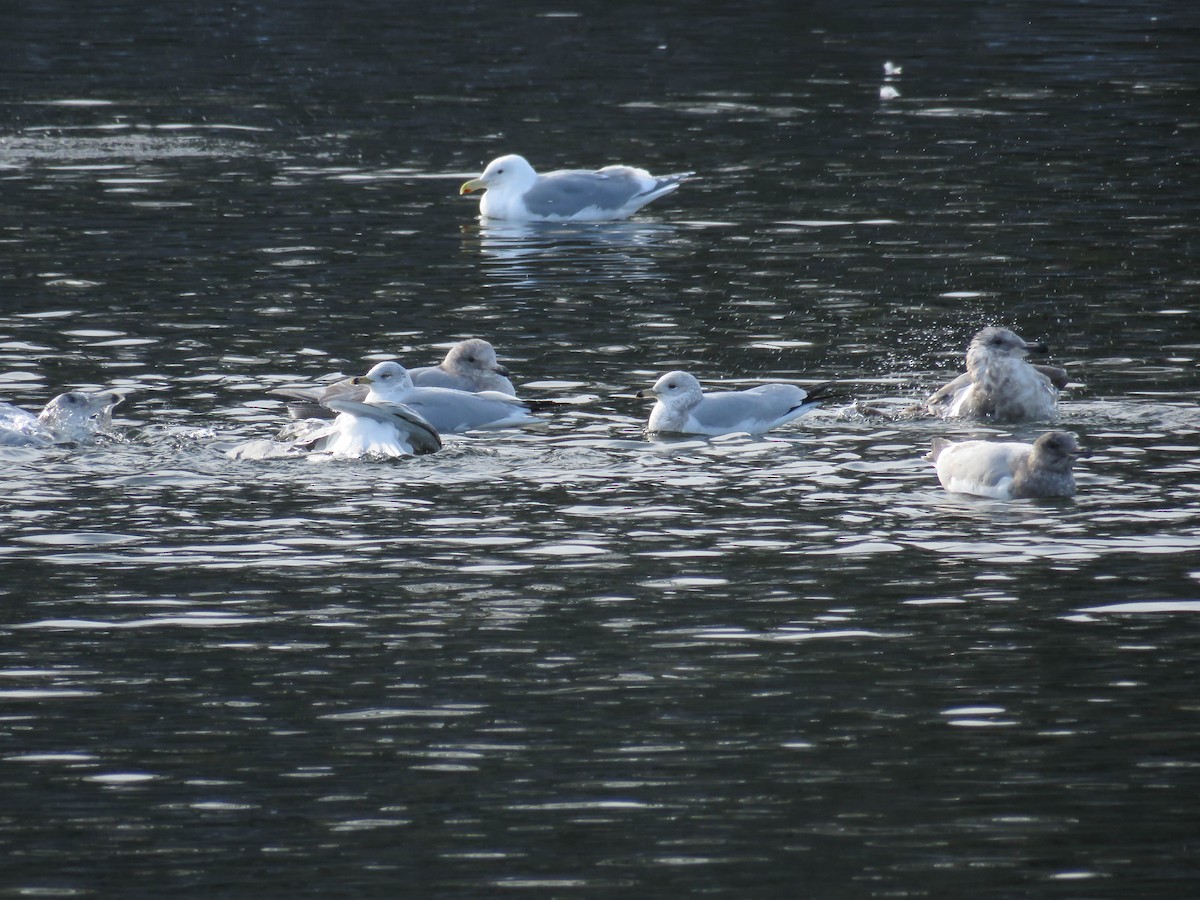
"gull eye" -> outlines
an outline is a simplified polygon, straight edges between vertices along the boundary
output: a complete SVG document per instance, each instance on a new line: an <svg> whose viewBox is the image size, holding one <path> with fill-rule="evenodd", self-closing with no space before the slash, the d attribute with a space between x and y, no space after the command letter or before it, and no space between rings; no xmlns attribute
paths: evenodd
<svg viewBox="0 0 1200 900"><path fill-rule="evenodd" d="M505 170L502 167L501 169L497 169L495 174L503 174Z"/></svg>
<svg viewBox="0 0 1200 900"><path fill-rule="evenodd" d="M81 402L79 397L74 394L68 394L66 398L67 402L71 404L77 404Z"/></svg>

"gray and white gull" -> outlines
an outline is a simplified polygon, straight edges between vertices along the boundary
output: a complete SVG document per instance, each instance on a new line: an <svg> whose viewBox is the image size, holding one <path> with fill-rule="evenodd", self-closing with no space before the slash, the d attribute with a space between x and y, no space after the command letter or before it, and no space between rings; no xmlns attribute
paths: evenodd
<svg viewBox="0 0 1200 900"><path fill-rule="evenodd" d="M540 175L521 155L511 154L492 160L479 177L465 182L460 189L460 195L484 190L479 207L482 218L522 222L599 222L625 219L650 202L675 190L694 173L688 172L655 177L643 169L625 165L609 165L596 171L578 170L559 170Z"/></svg>
<svg viewBox="0 0 1200 900"><path fill-rule="evenodd" d="M509 378L509 370L499 362L493 346L487 340L472 338L454 344L439 365L418 367L407 371L415 387L439 387L471 392L493 391L515 396L515 390ZM324 401L335 398L363 401L369 393L369 387L353 378L347 378L326 386L288 386L272 389L268 393L289 398L288 409L293 418L331 418L333 413Z"/></svg>
<svg viewBox="0 0 1200 900"><path fill-rule="evenodd" d="M355 384L370 387L365 403L391 402L401 404L417 413L442 434L462 433L475 430L495 429L542 423L541 419L532 415L529 407L515 397L492 391L471 393L447 388L414 386L408 372L398 362L388 361L377 364L365 375L354 379ZM326 401L327 405L342 401Z"/></svg>
<svg viewBox="0 0 1200 900"><path fill-rule="evenodd" d="M656 402L649 417L647 431L654 433L694 434L713 436L736 433L761 434L772 430L813 410L829 395L830 382L804 389L792 384L772 383L740 391L730 391L705 394L698 379L686 372L674 371L661 376L651 388L638 392L638 398L654 398Z"/></svg>

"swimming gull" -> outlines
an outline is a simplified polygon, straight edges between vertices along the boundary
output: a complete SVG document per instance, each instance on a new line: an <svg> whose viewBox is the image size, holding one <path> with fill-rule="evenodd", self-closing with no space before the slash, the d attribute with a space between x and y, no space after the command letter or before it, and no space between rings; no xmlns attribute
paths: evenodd
<svg viewBox="0 0 1200 900"><path fill-rule="evenodd" d="M481 217L521 222L593 222L625 219L648 203L677 189L682 182L694 173L688 172L656 177L642 169L624 165L610 165L593 172L584 170L561 170L539 175L523 157L513 154L497 158L489 163L480 177L468 181L461 186L460 195L485 190L480 202Z"/></svg>
<svg viewBox="0 0 1200 900"><path fill-rule="evenodd" d="M508 376L509 370L499 363L493 346L487 340L472 338L453 344L440 364L411 369L407 372L416 387L443 387L472 392L495 391L515 396L515 390ZM354 378L348 378L323 387L289 386L272 389L267 393L291 398L288 408L293 418L332 418L334 414L323 402L328 399L337 398L361 401L367 397L370 387L356 382Z"/></svg>
<svg viewBox="0 0 1200 900"><path fill-rule="evenodd" d="M1072 462L1082 453L1073 434L1061 431L1051 431L1042 435L1032 444L1017 442L996 442L976 440L955 443L942 438L933 438L931 451L924 457L934 462L939 480L946 490L1004 500L1049 497L1072 497L1075 493L1075 482L1072 471Z"/></svg>
<svg viewBox="0 0 1200 900"><path fill-rule="evenodd" d="M927 399L926 406L930 411L948 418L966 417L985 418L1007 422L1052 420L1056 413L1058 389L1067 385L1067 373L1062 368L1029 364L1024 358L1030 352L1047 353L1045 344L1026 341L1010 330L999 327L987 327L978 332L971 342L966 355L967 372L942 387Z"/></svg>
<svg viewBox="0 0 1200 900"><path fill-rule="evenodd" d="M28 446L41 447L84 440L111 427L112 409L124 400L124 394L114 391L89 392L71 391L56 396L46 404L38 415L7 403L0 403L0 446Z"/></svg>
<svg viewBox="0 0 1200 900"><path fill-rule="evenodd" d="M541 419L532 415L528 406L514 397L493 391L471 393L447 388L414 386L408 372L396 361L378 363L366 375L353 379L356 384L370 386L365 403L389 402L402 404L414 410L443 434L485 429L494 429L541 423Z"/></svg>
<svg viewBox="0 0 1200 900"><path fill-rule="evenodd" d="M654 397L657 401L651 413L647 428L648 432L688 434L719 435L744 432L755 434L764 433L807 413L827 397L831 383L819 384L806 390L791 384L771 383L746 390L704 394L699 381L691 374L681 371L674 371L661 376L653 387L639 392L638 398Z"/></svg>

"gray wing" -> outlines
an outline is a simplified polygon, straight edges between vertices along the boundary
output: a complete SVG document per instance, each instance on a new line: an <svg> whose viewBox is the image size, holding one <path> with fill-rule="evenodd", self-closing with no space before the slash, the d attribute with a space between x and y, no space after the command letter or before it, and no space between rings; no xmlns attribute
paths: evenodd
<svg viewBox="0 0 1200 900"><path fill-rule="evenodd" d="M405 436L417 455L431 453L441 449L442 445L438 432L428 420L406 404L382 402L369 404L338 397L334 397L324 401L327 407L338 412L345 412L360 418L368 418L394 427Z"/></svg>
<svg viewBox="0 0 1200 900"><path fill-rule="evenodd" d="M287 403L289 414L295 419L318 418L333 418L335 414L323 405L325 401L331 399L344 399L361 402L369 395L369 386L354 384L352 377L324 386L285 386L269 390L267 394L289 398L292 402Z"/></svg>
<svg viewBox="0 0 1200 900"><path fill-rule="evenodd" d="M796 386L783 384L771 384L743 391L706 394L703 400L692 411L692 416L703 425L736 431L752 431L779 422L805 407L806 393ZM814 401L809 407L817 405Z"/></svg>
<svg viewBox="0 0 1200 900"><path fill-rule="evenodd" d="M930 405L934 405L951 400L957 392L969 386L972 382L972 378L969 372L964 372L953 380L936 391L927 399L926 403Z"/></svg>
<svg viewBox="0 0 1200 900"><path fill-rule="evenodd" d="M500 428L541 421L531 415L529 408L516 398L495 392L471 393L440 388L414 388L404 394L404 404L411 407L427 420L441 433L454 433L491 428Z"/></svg>
<svg viewBox="0 0 1200 900"><path fill-rule="evenodd" d="M634 209L677 187L683 176L672 176L656 179L650 190L646 188L634 169L622 166L613 166L597 172L577 171L562 171L540 176L536 184L522 198L525 205L533 215L569 217L591 207L614 213L631 206Z"/></svg>
<svg viewBox="0 0 1200 900"><path fill-rule="evenodd" d="M1060 389L1065 389L1069 381L1069 375L1067 370L1056 366L1041 364L1031 364L1033 368L1050 379L1055 388Z"/></svg>
<svg viewBox="0 0 1200 900"><path fill-rule="evenodd" d="M430 366L408 370L415 386L420 387L439 387L469 392L496 391L507 394L515 394L515 390L508 378L498 373L480 370L477 376L463 375L447 372L438 366Z"/></svg>

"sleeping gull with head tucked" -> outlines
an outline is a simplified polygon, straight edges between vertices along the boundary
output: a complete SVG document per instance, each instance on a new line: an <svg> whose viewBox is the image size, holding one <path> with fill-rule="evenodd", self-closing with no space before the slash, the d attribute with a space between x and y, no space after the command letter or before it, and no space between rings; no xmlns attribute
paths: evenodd
<svg viewBox="0 0 1200 900"><path fill-rule="evenodd" d="M940 483L946 490L1003 500L1051 497L1071 497L1076 493L1072 465L1081 452L1075 437L1068 432L1052 431L1042 435L1032 444L1017 442L996 442L976 440L955 443L942 438L933 438L931 451L924 457L934 463Z"/></svg>
<svg viewBox="0 0 1200 900"><path fill-rule="evenodd" d="M472 338L454 344L439 365L414 368L407 371L415 387L440 387L472 392L494 391L515 396L515 390L508 376L509 370L499 363L493 346L487 340ZM323 387L289 386L272 389L267 393L290 398L288 409L293 418L331 418L333 414L323 401L334 398L363 401L369 393L369 387L353 378L347 378Z"/></svg>
<svg viewBox="0 0 1200 900"><path fill-rule="evenodd" d="M6 403L0 403L0 446L24 446L45 447L57 443L66 443L84 440L111 427L112 409L124 400L124 395L115 391L90 392L71 391L56 396L36 415Z"/></svg>
<svg viewBox="0 0 1200 900"><path fill-rule="evenodd" d="M656 400L646 430L652 433L696 434L713 436L735 433L762 434L814 410L828 394L831 383L819 384L806 390L792 384L772 383L745 390L705 394L698 380L688 372L674 371L661 376L651 388L638 392L638 398L652 397Z"/></svg>
<svg viewBox="0 0 1200 900"><path fill-rule="evenodd" d="M355 384L370 387L365 403L388 402L401 404L415 411L443 434L512 427L530 424L540 424L542 420L532 415L528 406L515 397L492 391L474 393L439 387L415 387L405 368L396 361L378 363L366 375L353 379Z"/></svg>
<svg viewBox="0 0 1200 900"><path fill-rule="evenodd" d="M967 372L942 387L927 399L926 406L931 412L949 418L966 417L983 418L1006 422L1052 420L1056 415L1058 389L1067 384L1067 373L1061 368L1029 364L1024 358L1029 352L1043 353L1048 350L1043 343L1028 342L1006 328L988 327L978 332L971 342L966 355Z"/></svg>
<svg viewBox="0 0 1200 900"><path fill-rule="evenodd" d="M460 195L486 190L480 201L480 215L486 219L498 219L516 222L599 222L625 219L650 202L677 189L681 183L694 173L679 173L657 177L642 169L624 165L610 165L596 171L562 170L539 175L522 156L511 154L491 160L480 177L465 182L460 189Z"/></svg>

